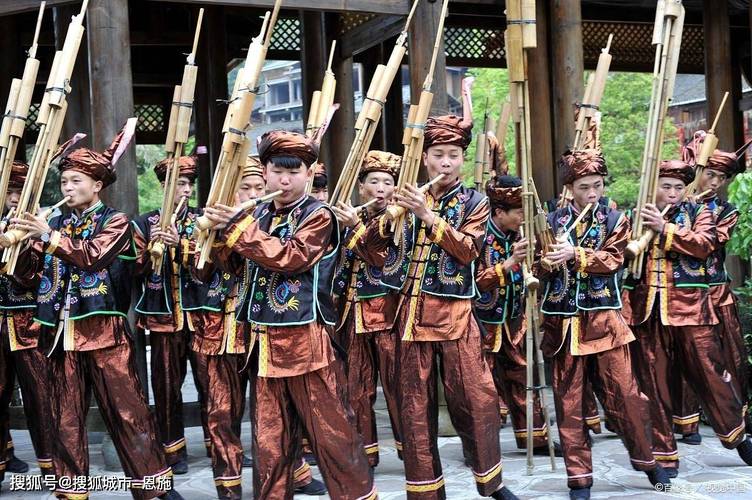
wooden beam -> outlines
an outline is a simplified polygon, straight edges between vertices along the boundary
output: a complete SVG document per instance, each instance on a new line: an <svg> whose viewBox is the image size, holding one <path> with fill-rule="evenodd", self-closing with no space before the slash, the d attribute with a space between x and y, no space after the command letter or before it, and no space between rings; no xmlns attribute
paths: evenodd
<svg viewBox="0 0 752 500"><path fill-rule="evenodd" d="M294 0L285 0L283 5L285 9L300 10L331 11L357 13L367 13L386 14L407 15L411 4L409 0ZM274 6L275 0L157 0L148 1L187 3L199 3L203 5L258 7L266 8Z"/></svg>
<svg viewBox="0 0 752 500"><path fill-rule="evenodd" d="M38 11L40 4L40 0L3 0L0 4L0 16L13 15L31 11ZM46 8L69 4L80 4L81 0L46 0Z"/></svg>
<svg viewBox="0 0 752 500"><path fill-rule="evenodd" d="M194 108L195 129L197 144L207 147L207 155L199 155L198 192L199 205L203 205L209 193L213 171L220 153L222 141L222 127L227 109L228 90L227 69L227 54L225 24L225 8L221 6L205 7L204 30L198 49L198 79L196 89L196 103Z"/></svg>
<svg viewBox="0 0 752 500"><path fill-rule="evenodd" d="M584 87L583 80L584 74L581 9L579 0L552 0L551 5L551 11L550 26L552 63L551 68L552 73L554 130L554 158L558 157L572 144L575 129L574 112L576 103L580 102L583 96Z"/></svg>
<svg viewBox="0 0 752 500"><path fill-rule="evenodd" d="M404 27L406 17L402 16L384 15L369 20L344 33L340 38L339 44L341 44L343 56L347 57L358 54L363 51L383 42L399 34Z"/></svg>
<svg viewBox="0 0 752 500"><path fill-rule="evenodd" d="M107 147L128 118L134 116L133 93L129 35L128 0L90 0L87 13L87 31L89 56L91 113L92 130L90 145L100 152ZM132 217L138 216L138 195L135 147L131 146L117 164L118 184L103 193L103 197L108 204Z"/></svg>
<svg viewBox="0 0 752 500"><path fill-rule="evenodd" d="M362 63L362 69L364 77L364 88L368 89L368 85L379 64L385 64L389 54L382 50L382 45L380 44L363 51L355 60ZM384 111L382 108L382 118L379 122L376 129L372 140L370 149L381 150L385 150L384 121ZM392 46L388 46L387 50L391 51Z"/></svg>
<svg viewBox="0 0 752 500"><path fill-rule="evenodd" d="M553 127L551 81L550 67L551 63L548 35L548 21L549 9L547 3L538 1L536 5L536 20L537 48L529 51L528 64L529 90L532 109L531 118L531 130L535 145L532 149L532 159L533 177L539 194L544 201L554 197L557 192L556 158L558 157L553 148Z"/></svg>
<svg viewBox="0 0 752 500"><path fill-rule="evenodd" d="M442 2L437 1L433 3L423 1L418 4L415 14L414 21L409 32L409 62L411 97L411 102L417 104L424 80L428 72L431 61L435 39L442 8ZM443 114L447 112L448 106L446 91L446 64L445 49L442 34L442 39L435 68L432 91L434 95L432 105L431 114Z"/></svg>

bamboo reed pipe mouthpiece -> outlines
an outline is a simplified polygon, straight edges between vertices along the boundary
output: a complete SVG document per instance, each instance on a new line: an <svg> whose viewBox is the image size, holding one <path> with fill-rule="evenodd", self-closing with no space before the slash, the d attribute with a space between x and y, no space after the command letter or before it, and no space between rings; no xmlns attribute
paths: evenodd
<svg viewBox="0 0 752 500"><path fill-rule="evenodd" d="M385 215L386 219L392 221L402 216L406 213L406 208L396 205L392 205L387 208ZM424 193L428 191L432 185L444 178L445 174L441 173L433 179L419 188L420 191Z"/></svg>
<svg viewBox="0 0 752 500"><path fill-rule="evenodd" d="M205 231L209 229L213 226L212 222L205 216L204 217L203 215L196 218L196 225L200 231Z"/></svg>
<svg viewBox="0 0 752 500"><path fill-rule="evenodd" d="M26 234L26 232L18 229L11 229L0 235L0 247L7 248L14 245L22 240Z"/></svg>
<svg viewBox="0 0 752 500"><path fill-rule="evenodd" d="M150 255L154 260L163 256L166 249L165 244L161 241L157 241L152 244L150 251Z"/></svg>

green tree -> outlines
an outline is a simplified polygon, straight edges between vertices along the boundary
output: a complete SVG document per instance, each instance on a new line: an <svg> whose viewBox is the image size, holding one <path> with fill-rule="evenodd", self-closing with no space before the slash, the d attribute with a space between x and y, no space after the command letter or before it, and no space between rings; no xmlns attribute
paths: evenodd
<svg viewBox="0 0 752 500"><path fill-rule="evenodd" d="M652 85L652 75L640 73L612 72L609 76L600 108L602 114L601 127L601 146L609 167L608 194L621 206L634 206L639 189L640 171ZM476 78L473 90L474 141L468 149L463 170L464 179L468 185L472 184L477 134L482 131L482 118L487 108L488 114L498 121L502 105L509 93L508 73L505 69L475 68L468 72ZM665 124L663 158L676 157L679 151L678 137L673 123L668 117ZM511 172L515 172L514 141L513 126L510 122L505 144ZM531 110L535 113L535 101Z"/></svg>

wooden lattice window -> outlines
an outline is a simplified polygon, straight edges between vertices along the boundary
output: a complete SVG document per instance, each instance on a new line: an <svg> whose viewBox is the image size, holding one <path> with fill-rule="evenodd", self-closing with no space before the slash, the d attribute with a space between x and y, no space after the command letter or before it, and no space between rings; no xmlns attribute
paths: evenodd
<svg viewBox="0 0 752 500"><path fill-rule="evenodd" d="M136 114L138 118L136 130L139 132L161 132L166 131L165 115L163 106L159 104L138 104L134 106Z"/></svg>
<svg viewBox="0 0 752 500"><path fill-rule="evenodd" d="M32 133L37 134L39 131L40 126L36 124L36 120L38 116L39 110L41 103L32 103L29 108L26 123L26 130Z"/></svg>
<svg viewBox="0 0 752 500"><path fill-rule="evenodd" d="M346 12L341 16L340 29L340 35L341 35L368 21L378 16L374 14L363 14Z"/></svg>
<svg viewBox="0 0 752 500"><path fill-rule="evenodd" d="M447 57L465 61L479 60L505 61L505 52L503 31L499 29L455 27L446 27L445 32L445 52Z"/></svg>
<svg viewBox="0 0 752 500"><path fill-rule="evenodd" d="M270 50L285 51L300 51L300 22L298 18L279 18L273 33L270 46Z"/></svg>

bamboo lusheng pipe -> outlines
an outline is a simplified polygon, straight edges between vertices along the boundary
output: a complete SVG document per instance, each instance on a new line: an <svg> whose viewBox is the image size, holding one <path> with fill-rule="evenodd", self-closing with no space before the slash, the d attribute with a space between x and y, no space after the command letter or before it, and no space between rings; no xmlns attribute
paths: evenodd
<svg viewBox="0 0 752 500"><path fill-rule="evenodd" d="M67 95L71 92L70 83L73 70L84 32L83 21L89 0L84 0L79 14L73 17L68 28L62 50L57 52L54 58L47 85L36 123L40 126L27 177L22 190L16 213L28 212L33 207L38 206L49 167L52 155L56 149L67 109ZM14 273L20 249L20 244L14 244L5 255L7 264L6 268L9 275Z"/></svg>
<svg viewBox="0 0 752 500"><path fill-rule="evenodd" d="M397 189L401 190L408 184L414 185L417 181L423 154L425 127L431 109L433 98L432 87L436 63L443 36L443 30L448 11L448 0L444 0L441 11L430 64L422 88L417 105L411 105L408 115L408 119L403 136L403 143L404 147L399 178L397 184ZM400 229L403 225L405 214L404 209L398 216L391 219L391 226L394 233L394 242L398 244L404 234ZM472 106L467 101L470 99L468 86L463 84L463 100L467 102L463 105L463 119L467 122L471 121ZM435 177L432 183L444 175Z"/></svg>
<svg viewBox="0 0 752 500"><path fill-rule="evenodd" d="M46 2L41 2L32 43L28 51L28 56L21 79L13 79L0 132L0 206L4 208L11 174L11 168L20 141L23 136L40 63L36 56L39 35Z"/></svg>
<svg viewBox="0 0 752 500"><path fill-rule="evenodd" d="M389 59L386 65L378 65L376 69L355 125L355 137L349 151L340 176L331 197L330 202L334 207L339 202L349 202L359 175L363 160L369 149L382 112L387 95L397 73L401 68L401 64L407 49L407 31L409 27L419 0L415 0L407 17L404 29L397 39Z"/></svg>
<svg viewBox="0 0 752 500"><path fill-rule="evenodd" d="M649 203L655 203L664 132L664 123L669 101L672 95L677 68L684 22L684 9L680 0L659 0L657 7L652 42L655 46L655 55L652 87L645 146L643 153L640 177L641 181L636 207L638 213ZM629 272L636 280L641 278L644 255L641 251L630 263ZM631 240L640 240L645 232L642 217L637 217L633 226Z"/></svg>
<svg viewBox="0 0 752 500"><path fill-rule="evenodd" d="M160 276L163 262L163 256L166 250L166 246L161 239L154 239L150 249L150 256L152 263L152 267L153 273ZM170 227L175 225L177 221L177 217L187 202L188 198L187 196L181 196L179 201L170 218L170 223L168 227L163 228L161 223L159 228L163 231L166 231Z"/></svg>
<svg viewBox="0 0 752 500"><path fill-rule="evenodd" d="M406 212L406 208L396 205L390 205L386 210L384 216L388 221L395 221L400 219L405 216ZM431 180L419 188L419 192L425 193L435 184L444 178L445 174L441 173L435 177ZM398 226L393 226L394 227L400 227ZM396 234L398 231L395 231Z"/></svg>
<svg viewBox="0 0 752 500"><path fill-rule="evenodd" d="M165 231L173 224L184 200L175 207L174 202L179 175L179 162L184 153L185 142L188 142L198 68L195 61L204 11L201 7L198 15L193 42L192 51L188 54L184 68L181 84L175 87L172 104L165 147L168 159L168 165L166 169L159 225L161 231ZM154 273L160 275L166 248L161 241L154 241L150 253Z"/></svg>
<svg viewBox="0 0 752 500"><path fill-rule="evenodd" d="M707 132L703 140L702 146L695 163L696 167L695 177L692 183L687 188L685 196L689 198L694 196L702 174L705 167L709 159L717 147L719 140L715 133L715 129L722 113L729 94L728 90L724 95L711 126Z"/></svg>
<svg viewBox="0 0 752 500"><path fill-rule="evenodd" d="M625 249L625 253L627 257L634 258L643 253L655 236L655 231L651 229L647 229L638 239L629 241ZM672 205L667 205L661 212L661 216L665 216Z"/></svg>
<svg viewBox="0 0 752 500"><path fill-rule="evenodd" d="M535 2L530 0L509 0L506 2L507 28L505 35L507 60L510 82L510 100L512 104L512 114L517 124L517 168L522 180L523 191L522 196L524 220L522 230L530 239L527 249L524 268L532 268L536 243L536 220L541 213L536 210L540 205L534 185L531 160L532 136L530 123L531 107L527 77L527 49L535 47ZM526 312L528 316L526 335L526 350L527 368L526 372L527 452L527 473L531 475L534 469L533 456L533 391L538 390L544 414L544 420L548 421L547 409L545 405L545 393L534 385L533 371L536 364L541 382L545 380L540 342L537 301L537 291L533 286L526 288ZM553 443L550 433L548 433L548 445L552 470L556 470ZM528 280L532 286L535 281Z"/></svg>
<svg viewBox="0 0 752 500"><path fill-rule="evenodd" d="M281 190L278 190L273 192L266 194L258 198L250 199L242 203L237 207L238 211L247 211L253 209L260 204L272 200L283 193ZM209 226L203 227L197 226L201 232L207 230L212 229L217 225L213 222L209 220Z"/></svg>
<svg viewBox="0 0 752 500"><path fill-rule="evenodd" d="M336 86L336 79L332 69L333 58L335 53L336 39L331 45L327 68L323 78L321 90L313 92L306 129L306 135L311 138L322 125L329 109L333 105Z"/></svg>
<svg viewBox="0 0 752 500"><path fill-rule="evenodd" d="M0 247L4 248L8 248L15 244L23 241L28 238L28 233L20 229L12 228L0 235ZM67 196L38 214L46 219L58 208L64 204L70 201L71 197ZM9 211L9 219L11 215Z"/></svg>
<svg viewBox="0 0 752 500"><path fill-rule="evenodd" d="M245 64L237 76L239 80L233 93L224 122L222 146L205 206L220 204L231 205L235 194L242 178L242 171L251 148L251 140L248 134L251 128L251 114L257 93L258 82L278 17L282 0L276 0L272 13L267 12L259 34L250 44ZM197 252L200 252L197 268L202 270L209 257L216 235L216 230L200 231L196 240ZM207 225L208 219L203 216L197 218L197 224Z"/></svg>

